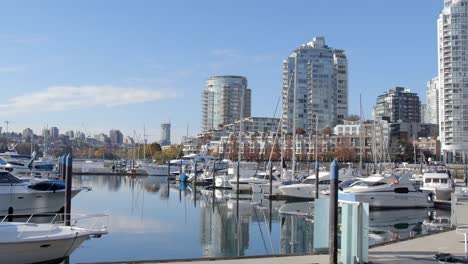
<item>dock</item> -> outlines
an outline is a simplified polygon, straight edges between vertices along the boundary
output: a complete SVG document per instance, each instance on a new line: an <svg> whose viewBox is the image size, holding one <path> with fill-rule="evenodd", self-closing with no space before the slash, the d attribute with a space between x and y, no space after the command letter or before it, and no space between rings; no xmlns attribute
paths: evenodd
<svg viewBox="0 0 468 264"><path fill-rule="evenodd" d="M440 263L434 259L434 255L438 253L448 253L459 257L464 256L464 241L463 235L456 234L456 230L452 230L435 234L398 242L390 243L385 245L373 247L369 250L369 261L376 264L395 264L400 263L413 264ZM286 255L264 256L259 256L232 258L211 258L160 260L132 261L114 262L106 262L92 263L95 264L121 263L138 263L153 264L160 263L183 264L241 264L245 263L254 264L266 263L271 264L278 264L282 263L297 264L328 263L329 255L312 255L304 254L302 255Z"/></svg>

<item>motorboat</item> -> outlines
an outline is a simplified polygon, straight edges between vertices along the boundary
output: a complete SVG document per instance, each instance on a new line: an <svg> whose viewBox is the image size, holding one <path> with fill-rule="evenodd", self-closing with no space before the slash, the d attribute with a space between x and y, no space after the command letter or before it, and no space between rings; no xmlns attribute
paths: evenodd
<svg viewBox="0 0 468 264"><path fill-rule="evenodd" d="M209 170L214 162L215 170L220 170L227 169L228 162L224 160L220 161L216 161L217 157L203 153L201 154L191 154L182 156L180 159L174 159L169 161L169 164L159 164L161 165L146 162L142 162L139 166L145 170L148 175L163 175L174 174L178 174L182 169L186 173L195 168L194 167L197 163L197 172L202 172L202 169Z"/></svg>
<svg viewBox="0 0 468 264"><path fill-rule="evenodd" d="M55 164L48 162L38 162L34 161L36 154L35 151L31 156L25 155L21 155L9 152L5 153L0 153L0 169L9 171L13 175L24 180L28 180L32 178L42 178L46 179L53 178L58 178L58 173Z"/></svg>
<svg viewBox="0 0 468 264"><path fill-rule="evenodd" d="M0 255L0 263L18 264L29 263L46 263L59 262L67 256L68 256L85 241L93 237L99 237L108 233L106 225L92 228L85 228L76 226L76 222L70 226L53 223L54 222L38 224L27 222L6 222L2 221L0 224Z"/></svg>
<svg viewBox="0 0 468 264"><path fill-rule="evenodd" d="M280 186L292 184L298 182L297 180L293 180L293 174L291 170L283 170L281 178L281 180L277 181L272 181L271 184L271 195L281 195L281 192L279 188ZM268 182L261 185L261 191L265 196L269 196L270 194L270 182ZM276 174L280 174L282 172L280 172ZM277 176L274 174L273 174L273 175Z"/></svg>
<svg viewBox="0 0 468 264"><path fill-rule="evenodd" d="M0 170L0 214L5 214L12 211L16 214L26 214L37 213L58 212L64 205L65 185L63 181L51 180L46 180L35 182L25 182L7 172L9 171ZM72 188L71 196L74 197L83 189L80 188Z"/></svg>
<svg viewBox="0 0 468 264"><path fill-rule="evenodd" d="M239 182L237 178L233 178L229 180L233 190L237 191L251 191L255 193L260 193L262 189L261 190L261 186L266 184L270 182L270 175L265 175L267 174L261 175L261 174L256 176L239 178ZM271 176L272 181L275 182L279 180L274 176Z"/></svg>
<svg viewBox="0 0 468 264"><path fill-rule="evenodd" d="M245 179L250 178L254 178L260 175L265 175L259 171L259 167L258 163L254 162L247 162L243 161L238 164L237 162L229 162L228 165L227 172L223 175L217 176L215 180L215 184L216 188L220 188L229 189L237 188L237 176L239 173L239 178L242 179L239 183ZM242 189L248 190L247 186L242 186ZM236 186L231 185L234 182ZM259 176L262 177L264 176Z"/></svg>
<svg viewBox="0 0 468 264"><path fill-rule="evenodd" d="M420 191L417 191L411 183L407 176L396 177L392 176L385 177L376 173L375 175L364 178L352 184L347 188L340 190L338 195L340 200L357 202L368 203L370 208L376 209L403 208L430 208L434 206L434 202L428 194Z"/></svg>
<svg viewBox="0 0 468 264"><path fill-rule="evenodd" d="M282 195L289 197L307 199L313 199L315 196L315 189L316 175L309 175L305 180L300 183L285 185L278 187ZM320 171L319 174L319 181L318 183L319 187L319 191L329 189L330 181L328 172L324 172Z"/></svg>
<svg viewBox="0 0 468 264"><path fill-rule="evenodd" d="M455 184L452 178L448 169L444 166L435 164L436 165L431 165L427 167L423 175L422 184L421 190L425 192L430 193L433 195L434 200L451 200L451 195L455 189Z"/></svg>

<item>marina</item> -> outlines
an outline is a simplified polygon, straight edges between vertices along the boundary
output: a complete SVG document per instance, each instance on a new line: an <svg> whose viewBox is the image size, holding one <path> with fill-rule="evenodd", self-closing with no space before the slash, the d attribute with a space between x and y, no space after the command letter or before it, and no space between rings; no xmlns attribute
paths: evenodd
<svg viewBox="0 0 468 264"><path fill-rule="evenodd" d="M0 126L0 264L33 264L190 263L208 264L273 263L387 264L396 263L468 263L468 51L468 0L344 1L335 6L327 1L280 1L268 3L241 1L147 1L143 2L79 1L71 3L7 3L0 19L7 30L1 33L0 112L4 126Z"/></svg>
<svg viewBox="0 0 468 264"><path fill-rule="evenodd" d="M257 194L239 194L239 200L233 191L225 190L215 190L213 198L212 191L197 187L196 191L189 184L185 186L175 182L167 181L167 177L151 176L74 176L74 186L84 185L91 186L94 190L73 199L73 212L89 214L105 212L110 215L109 234L96 241L91 240L83 247L77 249L70 257L70 263L125 261L211 257L216 258L263 255L294 254L306 254L315 252L313 243L314 229L313 202L290 203L285 201L270 201ZM371 246L451 229L450 211L426 208L422 209L383 211L371 211L369 217L369 242ZM156 248L164 250L152 250Z"/></svg>

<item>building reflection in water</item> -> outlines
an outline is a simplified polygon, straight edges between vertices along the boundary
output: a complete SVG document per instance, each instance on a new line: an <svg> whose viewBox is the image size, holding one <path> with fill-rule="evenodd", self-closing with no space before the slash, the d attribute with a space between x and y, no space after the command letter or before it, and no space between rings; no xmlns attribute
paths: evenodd
<svg viewBox="0 0 468 264"><path fill-rule="evenodd" d="M286 203L279 208L280 216L281 237L280 238L280 254L293 254L298 253L313 252L313 221L312 214L313 204L309 202L298 202L296 203Z"/></svg>
<svg viewBox="0 0 468 264"><path fill-rule="evenodd" d="M196 232L185 231L183 239L195 241L200 241L200 254L204 256L222 257L271 254L286 254L309 253L314 251L314 242L313 203L307 202L292 203L281 201L269 201L260 194L241 194L237 196L234 192L219 190L213 191L199 187L188 185L181 189L180 185L171 181L164 177L151 176L145 177L117 176L75 176L73 185L78 186L87 186L93 188L92 192L113 193L108 196L98 196L101 203L106 205L111 204L116 193L122 193L131 204L131 208L122 219L130 218L132 221L138 211L141 223L156 223L142 225L137 234L149 233L156 228L159 232L170 223L176 222L182 217L186 218L184 224ZM451 226L450 212L426 209L400 210L371 211L369 217L369 244L371 245L399 239L403 239L445 229ZM165 201L167 213L162 218L160 214L153 214L143 217L144 210L152 210L152 205L161 200ZM129 230L128 234L137 233L134 229ZM166 218L169 213L174 219ZM85 204L80 208L87 208ZM185 241L176 241L180 244Z"/></svg>
<svg viewBox="0 0 468 264"><path fill-rule="evenodd" d="M249 228L251 215L250 210L253 207L245 201L239 200L239 214L237 214L237 201L230 200L225 202L205 203L201 205L201 213L200 225L201 237L200 239L204 256L220 257L225 256L245 256L245 250L249 248ZM239 221L236 220L238 215Z"/></svg>

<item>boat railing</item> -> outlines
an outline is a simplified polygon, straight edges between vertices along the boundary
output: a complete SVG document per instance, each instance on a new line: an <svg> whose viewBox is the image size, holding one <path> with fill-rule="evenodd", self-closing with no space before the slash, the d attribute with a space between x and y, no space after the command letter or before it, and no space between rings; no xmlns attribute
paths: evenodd
<svg viewBox="0 0 468 264"><path fill-rule="evenodd" d="M8 214L4 215L0 223L11 222L22 223L22 229L16 238L20 238L27 229L28 226L34 224L50 224L49 233L56 226L65 226L65 216L69 215L70 222L70 226L71 230L82 229L90 231L94 231L107 232L109 220L109 214L75 214L53 213L39 213L37 214L32 214L28 215L20 214ZM23 218L27 217L26 221L17 221L19 217L25 219ZM50 220L44 221L44 218L50 218ZM37 219L39 221L34 221Z"/></svg>

